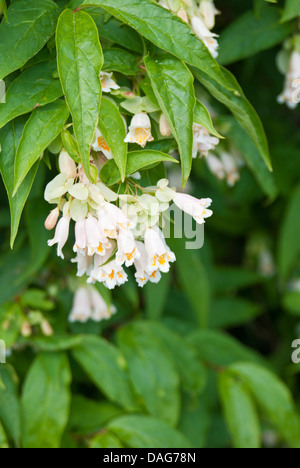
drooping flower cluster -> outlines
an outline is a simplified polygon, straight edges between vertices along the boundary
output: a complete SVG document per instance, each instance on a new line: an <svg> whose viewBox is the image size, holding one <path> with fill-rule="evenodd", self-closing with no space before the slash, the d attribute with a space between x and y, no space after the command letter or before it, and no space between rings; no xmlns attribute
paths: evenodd
<svg viewBox="0 0 300 468"><path fill-rule="evenodd" d="M300 54L298 50L294 50L290 56L287 72L286 73L284 89L282 93L278 98L278 102L282 104L284 103L291 109L295 109L300 102Z"/></svg>
<svg viewBox="0 0 300 468"><path fill-rule="evenodd" d="M139 286L143 286L149 281L156 283L160 280L161 274L169 271L171 263L175 261L175 255L168 247L160 227L161 216L168 210L171 202L194 218L201 225L213 213L208 209L211 203L210 199L197 199L188 195L178 193L169 187L168 179L160 180L156 187L141 188L133 178L128 179L127 190L122 194L117 194L111 190L98 179L96 183L90 182L86 176L81 164L77 165L66 152L62 151L59 157L60 173L46 186L45 199L51 204L57 204L56 208L50 213L45 223L47 230L56 227L54 238L49 241L49 246L57 245L57 254L64 259L63 248L68 240L71 220L75 221L75 243L73 249L76 255L73 262L77 264L78 276L88 275L88 283L102 282L107 288L112 289L125 283L128 279L124 267L135 266L136 271L135 276ZM91 160L91 165L97 168L98 161Z"/></svg>
<svg viewBox="0 0 300 468"><path fill-rule="evenodd" d="M179 1L169 0L159 0L159 4L163 7L172 11L185 22L190 25L194 32L206 46L215 59L218 55L218 43L216 39L219 36L211 31L215 25L215 16L220 13L216 8L213 0L200 0L200 3L195 0L183 0Z"/></svg>
<svg viewBox="0 0 300 468"><path fill-rule="evenodd" d="M73 307L70 314L69 319L70 323L76 322L86 323L89 319L98 322L110 319L112 315L117 312L116 308L112 305L108 306L104 299L94 286L86 286L84 287L80 287L76 292L74 296Z"/></svg>

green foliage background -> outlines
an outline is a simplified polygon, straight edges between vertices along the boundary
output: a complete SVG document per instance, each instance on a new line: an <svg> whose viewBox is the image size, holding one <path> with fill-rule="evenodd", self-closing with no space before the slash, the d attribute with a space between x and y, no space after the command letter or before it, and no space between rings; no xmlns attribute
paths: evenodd
<svg viewBox="0 0 300 468"><path fill-rule="evenodd" d="M72 8L86 2L99 5L88 10L97 24L104 51L104 69L115 71L118 77L137 73L135 57L141 57L144 46L160 57L157 46L187 62L195 75L197 98L210 91L218 114L213 123L218 131L233 142L245 159L246 166L241 169L241 179L232 190L210 174L203 160L194 161L191 177L192 191L195 196L213 198L214 217L207 224L205 246L199 251L186 251L183 240L172 239L170 243L177 256L177 262L171 273L157 285L149 285L141 292L132 279L112 295L100 289L118 308L118 314L105 324L68 324L74 289L74 266L60 260L47 246L48 234L42 226L49 210L42 197L45 185L56 174L55 143L69 116L56 70L54 33L59 14L69 2L47 0L33 1L10 1L16 8L22 4L22 19L33 2L40 7L35 37L25 32L19 49L11 57L10 48L20 30L12 32L14 24L0 24L0 78L4 78L8 88L7 104L0 104L0 169L5 185L0 182L0 336L13 351L6 365L0 365L0 447L21 447L168 448L200 447L300 447L299 389L299 366L291 362L292 342L299 337L300 292L290 292L289 283L300 274L300 200L299 109L292 111L277 104L276 97L282 91L283 79L276 67L276 56L283 41L298 30L294 18L300 13L299 0L278 1L278 5L266 5L264 1L217 0L216 4L223 14L218 18L217 31L221 33L219 62L233 73L261 118L269 141L273 172L268 172L269 153L260 121L230 74L221 71L203 50L185 49L170 40L162 27L162 36L155 42L153 33L141 20L148 0L135 3L136 16L128 17L129 1L72 2ZM28 314L43 314L54 330L53 336L44 337L37 325L29 338L21 337L20 329ZM81 158L87 165L91 129L86 119L77 123L77 139ZM184 152L188 139L180 127L174 132L181 152L184 179L189 178L190 162ZM264 275L258 268L258 256L264 248L270 252L275 262L274 274ZM154 90L160 79L149 57L146 62ZM107 177L121 177L126 169L126 155L117 163L121 174L106 169ZM72 92L65 81L65 93L72 115ZM29 193L17 238L19 218ZM18 192L14 198L14 161ZM36 128L43 130L37 142L35 136ZM41 106L28 117L37 101ZM128 24L121 26L110 14ZM144 42L131 26L147 38ZM7 202L6 189L10 199L11 213ZM39 163L39 156L45 150L43 161Z"/></svg>

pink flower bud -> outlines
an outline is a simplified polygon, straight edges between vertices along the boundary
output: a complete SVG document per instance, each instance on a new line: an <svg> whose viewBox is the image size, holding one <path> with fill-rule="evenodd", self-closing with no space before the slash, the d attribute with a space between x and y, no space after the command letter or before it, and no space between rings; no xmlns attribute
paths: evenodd
<svg viewBox="0 0 300 468"><path fill-rule="evenodd" d="M186 12L182 7L178 12L177 15L180 19L183 19L181 20L188 24L189 23L188 16Z"/></svg>
<svg viewBox="0 0 300 468"><path fill-rule="evenodd" d="M160 123L159 121L160 127L160 132L162 136L166 136L166 137L170 136L172 132L171 131L170 127L164 114L162 114L160 118Z"/></svg>
<svg viewBox="0 0 300 468"><path fill-rule="evenodd" d="M47 218L45 222L45 227L47 230L51 230L54 229L57 223L59 217L59 213L60 213L58 208L56 208L52 211L51 211Z"/></svg>

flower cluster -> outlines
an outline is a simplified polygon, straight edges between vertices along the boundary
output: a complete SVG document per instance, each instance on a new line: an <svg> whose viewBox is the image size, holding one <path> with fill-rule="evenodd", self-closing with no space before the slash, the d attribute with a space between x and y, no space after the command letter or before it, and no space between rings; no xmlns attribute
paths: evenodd
<svg viewBox="0 0 300 468"><path fill-rule="evenodd" d="M161 6L174 12L177 16L190 25L194 32L206 46L215 59L218 55L218 43L216 39L219 36L211 31L215 25L215 16L220 13L216 8L213 0L200 0L200 5L194 0L183 0L179 1L169 0L158 0Z"/></svg>
<svg viewBox="0 0 300 468"><path fill-rule="evenodd" d="M94 286L88 286L84 287L80 287L76 292L74 296L73 307L70 314L69 319L70 323L76 322L86 323L89 319L98 322L110 319L112 315L116 313L117 311L113 305L109 306L107 304L101 295Z"/></svg>
<svg viewBox="0 0 300 468"><path fill-rule="evenodd" d="M88 275L88 283L102 282L107 288L112 289L125 283L128 279L124 268L134 265L136 270L135 277L141 288L149 281L156 283L160 280L161 274L169 271L171 263L175 261L175 255L168 247L160 227L163 215L169 208L171 202L194 218L201 225L213 213L208 209L212 201L208 199L198 199L171 189L167 179L160 180L156 187L140 187L133 177L128 179L125 193L117 194L102 183L99 177L95 183L90 182L86 176L81 164L76 164L64 149L59 156L60 173L46 186L45 199L56 207L49 215L45 223L46 228L50 230L56 226L54 238L48 242L49 246L57 245L57 254L64 259L63 249L69 237L71 219L75 222L75 243L73 249L76 255L73 262L77 264L78 276ZM91 165L97 169L99 165L98 160L91 160ZM96 136L95 142L102 137Z"/></svg>

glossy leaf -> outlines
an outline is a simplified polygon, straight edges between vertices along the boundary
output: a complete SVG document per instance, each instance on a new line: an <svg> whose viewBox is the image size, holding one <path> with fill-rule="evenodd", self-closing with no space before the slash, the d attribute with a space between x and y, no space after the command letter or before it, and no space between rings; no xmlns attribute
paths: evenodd
<svg viewBox="0 0 300 468"><path fill-rule="evenodd" d="M103 62L103 55L96 26L92 18L86 13L82 11L74 12L70 10L65 10L60 16L57 27L56 38L58 69L61 82L68 106L72 115L75 135L77 140L80 154L86 174L90 177L89 161L90 155L90 148L94 137L95 131L98 121L100 107L101 93L100 73Z"/></svg>
<svg viewBox="0 0 300 468"><path fill-rule="evenodd" d="M194 115L193 110L196 104L193 83L193 76L182 61L173 57L167 56L159 59L152 59L148 56L145 60L147 72L151 80L156 97L173 133L178 143L182 166L183 185L185 185L189 177L192 165L193 139L193 125Z"/></svg>
<svg viewBox="0 0 300 468"><path fill-rule="evenodd" d="M103 50L104 60L103 71L115 71L127 75L134 75L138 73L138 68L137 57L133 55L125 50L117 48L107 48Z"/></svg>
<svg viewBox="0 0 300 468"><path fill-rule="evenodd" d="M37 107L41 107L59 98L63 94L59 80L53 77L56 67L55 62L45 62L47 63L38 64L23 72L12 84L8 89L6 95L6 102L0 105L0 128L10 121L19 116L31 112Z"/></svg>
<svg viewBox="0 0 300 468"><path fill-rule="evenodd" d="M114 161L118 166L122 180L124 180L126 175L127 155L127 145L124 141L126 137L126 128L125 123L115 103L109 99L103 98L101 103L99 121L98 125L104 138L114 157Z"/></svg>
<svg viewBox="0 0 300 468"><path fill-rule="evenodd" d="M26 176L19 189L16 195L13 198L14 184L14 173L15 159L19 142L21 138L24 127L25 121L22 117L8 124L0 130L0 143L1 147L0 160L0 170L7 192L10 206L11 220L11 247L13 247L18 230L20 221L24 206L30 192L36 173L37 173L38 163L34 165Z"/></svg>
<svg viewBox="0 0 300 468"><path fill-rule="evenodd" d="M56 137L60 134L69 115L67 107L64 101L59 100L44 107L36 109L26 123L19 144L16 155L15 166L15 185L14 194L17 192L24 179L32 167L38 160L41 156L43 152Z"/></svg>
<svg viewBox="0 0 300 468"><path fill-rule="evenodd" d="M2 21L0 27L0 80L7 76L7 75L21 67L42 48L55 32L56 23L59 13L57 5L52 0L20 0L14 3L7 9L7 20Z"/></svg>
<svg viewBox="0 0 300 468"><path fill-rule="evenodd" d="M172 162L178 163L175 159L168 155L158 151L150 150L146 150L142 151L137 151L128 153L126 175L129 176L140 170L148 168L153 165L157 164L164 161ZM120 174L118 168L116 164L113 160L109 160L102 169L100 174L101 180L105 183L110 186L120 181L121 179Z"/></svg>

